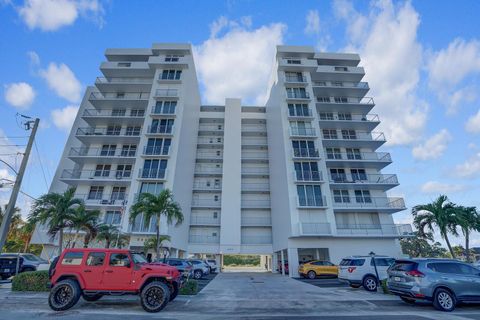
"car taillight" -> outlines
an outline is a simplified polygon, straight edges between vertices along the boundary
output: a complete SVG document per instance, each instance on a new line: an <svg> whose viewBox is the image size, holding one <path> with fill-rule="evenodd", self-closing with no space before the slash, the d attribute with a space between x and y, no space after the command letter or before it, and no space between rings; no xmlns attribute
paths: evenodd
<svg viewBox="0 0 480 320"><path fill-rule="evenodd" d="M356 271L356 267L348 267L347 271L350 273L352 273L355 269Z"/></svg>
<svg viewBox="0 0 480 320"><path fill-rule="evenodd" d="M417 270L414 270L406 272L407 275L414 277L424 277L425 275L421 272Z"/></svg>

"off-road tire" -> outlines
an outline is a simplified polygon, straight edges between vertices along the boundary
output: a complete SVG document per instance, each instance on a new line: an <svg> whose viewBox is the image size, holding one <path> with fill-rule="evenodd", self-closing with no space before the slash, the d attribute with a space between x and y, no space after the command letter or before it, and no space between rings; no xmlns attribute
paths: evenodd
<svg viewBox="0 0 480 320"><path fill-rule="evenodd" d="M100 294L93 294L89 295L87 294L83 294L82 297L85 301L92 302L99 300L104 295Z"/></svg>
<svg viewBox="0 0 480 320"><path fill-rule="evenodd" d="M367 276L363 279L362 287L363 285L364 289L370 292L374 292L377 291L378 284L377 279L373 276L369 276L371 275Z"/></svg>
<svg viewBox="0 0 480 320"><path fill-rule="evenodd" d="M307 272L307 275L308 279L312 279L311 280L315 279L317 275L316 275L315 271L311 270Z"/></svg>
<svg viewBox="0 0 480 320"><path fill-rule="evenodd" d="M154 281L145 286L142 290L140 294L141 305L145 311L153 313L161 311L167 304L170 300L170 291L168 287L164 282ZM160 295L160 297L157 296Z"/></svg>
<svg viewBox="0 0 480 320"><path fill-rule="evenodd" d="M433 299L433 306L438 310L446 312L450 312L454 310L457 302L454 294L451 292L447 290L440 288L435 291Z"/></svg>
<svg viewBox="0 0 480 320"><path fill-rule="evenodd" d="M57 283L51 290L48 301L51 309L57 311L63 311L71 308L77 303L80 298L81 294L81 289L76 280L67 279Z"/></svg>

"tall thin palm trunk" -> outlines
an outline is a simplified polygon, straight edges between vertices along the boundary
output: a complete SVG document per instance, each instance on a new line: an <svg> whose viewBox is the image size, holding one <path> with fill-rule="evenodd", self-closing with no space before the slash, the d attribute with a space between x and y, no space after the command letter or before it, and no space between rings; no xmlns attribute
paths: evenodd
<svg viewBox="0 0 480 320"><path fill-rule="evenodd" d="M63 229L64 228L60 229L59 234L59 248L58 255L60 256L63 250Z"/></svg>
<svg viewBox="0 0 480 320"><path fill-rule="evenodd" d="M467 230L465 230L465 238L466 260L467 263L470 263L470 259L469 242L469 231Z"/></svg>
<svg viewBox="0 0 480 320"><path fill-rule="evenodd" d="M453 250L449 240L447 234L442 232L442 235L445 240L450 253L453 259L456 259L456 257Z"/></svg>
<svg viewBox="0 0 480 320"><path fill-rule="evenodd" d="M160 218L161 217L157 216L156 227L156 260L159 260L160 256L160 226L159 222Z"/></svg>

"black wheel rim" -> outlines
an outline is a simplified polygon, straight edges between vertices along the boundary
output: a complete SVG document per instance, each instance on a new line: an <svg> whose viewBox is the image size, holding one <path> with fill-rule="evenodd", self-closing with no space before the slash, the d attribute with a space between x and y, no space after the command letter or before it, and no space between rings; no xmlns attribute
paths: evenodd
<svg viewBox="0 0 480 320"><path fill-rule="evenodd" d="M153 288L148 289L146 293L146 301L149 307L154 308L158 307L163 303L164 299L164 294L162 290L160 288L156 287L151 287Z"/></svg>
<svg viewBox="0 0 480 320"><path fill-rule="evenodd" d="M71 287L66 285L65 285L63 286L62 286L55 292L54 297L54 301L56 305L60 306L64 306L70 302L73 296L73 292Z"/></svg>

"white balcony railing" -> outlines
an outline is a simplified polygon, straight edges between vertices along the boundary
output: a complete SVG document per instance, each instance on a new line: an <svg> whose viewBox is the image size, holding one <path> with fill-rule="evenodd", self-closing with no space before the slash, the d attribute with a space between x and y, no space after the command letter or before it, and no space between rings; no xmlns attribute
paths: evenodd
<svg viewBox="0 0 480 320"><path fill-rule="evenodd" d="M196 168L195 166L195 173L200 174L222 174L223 172L223 170L220 166L219 168L215 167L201 167L197 166Z"/></svg>
<svg viewBox="0 0 480 320"><path fill-rule="evenodd" d="M412 236L413 234L412 226L409 224L365 224L347 225L337 224L337 235L349 235L356 236L354 235L365 236Z"/></svg>
<svg viewBox="0 0 480 320"><path fill-rule="evenodd" d="M242 167L241 172L243 174L255 174L268 175L269 173L269 168L267 167Z"/></svg>
<svg viewBox="0 0 480 320"><path fill-rule="evenodd" d="M246 217L242 216L241 221L242 226L270 226L271 224L271 218L269 217Z"/></svg>
<svg viewBox="0 0 480 320"><path fill-rule="evenodd" d="M316 135L316 133L315 128L302 128L290 127L290 135L293 136L310 136L315 137Z"/></svg>
<svg viewBox="0 0 480 320"><path fill-rule="evenodd" d="M107 117L105 118L112 117L118 117L139 118L143 118L145 115L145 111L142 109L85 109L83 113L83 117Z"/></svg>
<svg viewBox="0 0 480 320"><path fill-rule="evenodd" d="M164 179L166 175L166 170L164 169L139 169L139 171L138 178L143 179Z"/></svg>
<svg viewBox="0 0 480 320"><path fill-rule="evenodd" d="M244 159L255 159L264 160L268 160L269 158L268 152L242 152L241 154L241 158Z"/></svg>
<svg viewBox="0 0 480 320"><path fill-rule="evenodd" d="M199 182L195 182L193 185L193 188L197 190L221 190L222 188L222 187L221 183L200 182Z"/></svg>
<svg viewBox="0 0 480 320"><path fill-rule="evenodd" d="M381 132L366 132L350 130L348 131L355 131L351 133L350 132L345 134L341 133L332 134L330 133L327 134L323 133L321 137L325 140L343 140L350 141L354 140L365 141L386 141L384 134Z"/></svg>
<svg viewBox="0 0 480 320"><path fill-rule="evenodd" d="M196 199L192 199L192 206L201 207L221 207L221 199L216 200L212 199L198 199L194 198Z"/></svg>
<svg viewBox="0 0 480 320"><path fill-rule="evenodd" d="M135 128L131 130L126 128L119 128L121 129L113 128L114 129L106 128L85 127L81 127L77 129L76 135L81 136L85 135L86 136L106 136L113 137L117 136L121 137L130 136L140 136L141 128Z"/></svg>
<svg viewBox="0 0 480 320"><path fill-rule="evenodd" d="M190 224L193 225L219 225L220 223L220 219L206 216L200 216L192 215L190 218Z"/></svg>
<svg viewBox="0 0 480 320"><path fill-rule="evenodd" d="M66 169L61 173L61 178L66 179L80 179L103 180L109 180L113 179L118 180L130 180L132 174L131 170L80 170L72 169L74 170Z"/></svg>
<svg viewBox="0 0 480 320"><path fill-rule="evenodd" d="M264 235L266 236L258 235L254 236L246 235L242 235L241 238L241 243L243 244L256 245L262 245L271 244L272 242L272 236L270 235Z"/></svg>
<svg viewBox="0 0 480 320"><path fill-rule="evenodd" d="M342 152L338 153L332 153L326 152L326 160L350 160L367 161L390 162L392 161L390 153L382 152L370 152L350 153L346 153Z"/></svg>
<svg viewBox="0 0 480 320"><path fill-rule="evenodd" d="M327 206L327 202L326 197L322 195L323 196L319 196L302 198L301 199L297 197L297 203L298 207L303 208L314 208L318 207L319 208L323 208Z"/></svg>
<svg viewBox="0 0 480 320"><path fill-rule="evenodd" d="M155 92L155 97L178 97L178 90L176 89L157 89Z"/></svg>
<svg viewBox="0 0 480 320"><path fill-rule="evenodd" d="M333 208L354 208L365 209L372 208L401 209L405 209L404 199L399 197L369 197L365 196L351 197L334 196L332 198Z"/></svg>
<svg viewBox="0 0 480 320"><path fill-rule="evenodd" d="M242 183L241 186L242 190L245 191L268 191L270 187L269 183Z"/></svg>
<svg viewBox="0 0 480 320"><path fill-rule="evenodd" d="M147 128L147 133L150 134L161 134L170 135L172 134L174 130L174 126L172 125L157 125L153 126L149 125Z"/></svg>
<svg viewBox="0 0 480 320"><path fill-rule="evenodd" d="M215 152L197 152L196 157L198 159L222 159L223 157L223 156L222 152L217 153Z"/></svg>
<svg viewBox="0 0 480 320"><path fill-rule="evenodd" d="M201 244L215 244L220 242L220 238L218 236L198 235L190 235L189 237L189 241L190 243Z"/></svg>
<svg viewBox="0 0 480 320"><path fill-rule="evenodd" d="M87 206L90 205L98 205L125 206L127 201L128 195L124 192L115 192L108 194L99 193L81 194L75 194L75 198L83 200Z"/></svg>
<svg viewBox="0 0 480 320"><path fill-rule="evenodd" d="M244 208L270 208L270 200L246 200L242 199L241 202L241 207Z"/></svg>
<svg viewBox="0 0 480 320"><path fill-rule="evenodd" d="M323 181L323 175L321 171L303 171L299 170L294 172L294 177L296 181L307 182L318 182Z"/></svg>
<svg viewBox="0 0 480 320"><path fill-rule="evenodd" d="M379 116L376 114L349 114L351 113L343 114L339 114L341 115L330 113L320 113L319 116L320 121L350 121L371 122L379 122Z"/></svg>
<svg viewBox="0 0 480 320"><path fill-rule="evenodd" d="M374 100L372 97L336 97L332 99L323 97L317 96L317 100L316 102L320 104L350 104L361 105L365 105L373 107L375 105Z"/></svg>
<svg viewBox="0 0 480 320"><path fill-rule="evenodd" d="M319 158L319 153L318 149L310 148L294 148L293 151L293 157L296 158Z"/></svg>
<svg viewBox="0 0 480 320"><path fill-rule="evenodd" d="M71 148L69 152L69 156L88 157L136 157L136 150L127 150L119 148L114 149L94 148L90 148L80 147L78 148Z"/></svg>
<svg viewBox="0 0 480 320"><path fill-rule="evenodd" d="M397 175L393 174L331 174L329 181L332 183L337 183L346 184L350 183L357 184L398 184Z"/></svg>
<svg viewBox="0 0 480 320"><path fill-rule="evenodd" d="M113 78L97 77L95 83L96 84L148 84L152 84L152 79L150 78L137 78L131 77L117 78L111 77Z"/></svg>
<svg viewBox="0 0 480 320"><path fill-rule="evenodd" d="M331 228L330 223L306 223L302 222L298 224L299 230L299 235L332 235L332 231Z"/></svg>
<svg viewBox="0 0 480 320"><path fill-rule="evenodd" d="M161 147L159 146L144 146L143 150L143 154L146 155L152 155L165 156L169 155L170 148L166 146Z"/></svg>
<svg viewBox="0 0 480 320"><path fill-rule="evenodd" d="M89 97L89 100L117 100L121 101L126 100L148 100L149 98L150 93L148 92L126 92L118 93L108 92L104 93L96 92L92 92Z"/></svg>

